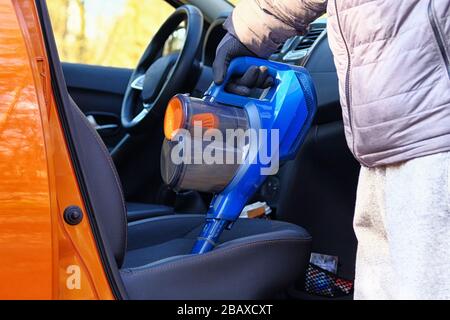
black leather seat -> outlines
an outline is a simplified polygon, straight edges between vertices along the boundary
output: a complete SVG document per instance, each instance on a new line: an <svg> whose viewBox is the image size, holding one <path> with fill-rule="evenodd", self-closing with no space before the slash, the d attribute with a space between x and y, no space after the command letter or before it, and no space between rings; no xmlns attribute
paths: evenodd
<svg viewBox="0 0 450 320"><path fill-rule="evenodd" d="M261 220L239 220L232 229L223 235L218 247L212 252L202 256L189 254L201 230L205 219L204 215L183 215L162 217L130 224L128 231L128 246L121 274L129 295L133 299L177 299L181 300L198 299L260 299L271 298L292 284L305 270L309 256L311 238L304 229L287 223Z"/></svg>
<svg viewBox="0 0 450 320"><path fill-rule="evenodd" d="M170 207L162 205L152 204L141 203L127 202L126 205L128 222L133 222L141 220L174 214L174 209Z"/></svg>
<svg viewBox="0 0 450 320"><path fill-rule="evenodd" d="M204 215L172 215L137 221L128 225L126 208L119 178L108 152L98 135L72 99L67 100L70 120L71 133L77 144L77 156L95 220L100 233L103 246L116 265L111 266L119 281L130 299L259 299L270 298L287 287L303 274L309 261L311 238L303 228L287 223L262 220L241 220L221 238L220 245L213 251L204 255L190 255L190 251L203 224Z"/></svg>

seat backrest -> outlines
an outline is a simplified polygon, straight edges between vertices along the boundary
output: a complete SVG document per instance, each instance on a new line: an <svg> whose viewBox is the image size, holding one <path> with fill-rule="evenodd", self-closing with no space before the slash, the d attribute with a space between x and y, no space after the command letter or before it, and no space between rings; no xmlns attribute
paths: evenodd
<svg viewBox="0 0 450 320"><path fill-rule="evenodd" d="M109 152L100 137L76 104L71 97L70 99L71 107L69 111L71 116L70 123L74 138L78 146L77 154L85 184L86 190L89 196L90 202L104 245L108 247L114 255L119 269L121 266L126 252L127 224L126 210L121 183L114 164Z"/></svg>

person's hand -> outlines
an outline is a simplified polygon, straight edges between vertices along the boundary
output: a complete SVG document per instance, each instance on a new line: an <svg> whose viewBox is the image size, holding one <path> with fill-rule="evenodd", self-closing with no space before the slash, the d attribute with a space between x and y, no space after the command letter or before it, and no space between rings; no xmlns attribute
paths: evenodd
<svg viewBox="0 0 450 320"><path fill-rule="evenodd" d="M232 60L238 57L249 56L256 56L252 52L243 45L239 40L229 33L228 33L221 42L218 47L216 57L213 66L214 82L218 85L223 84L225 78L230 64ZM226 90L232 93L240 95L247 96L251 94L252 90L256 88L261 89L265 89L272 86L274 81L270 76L266 67L261 67L259 68L255 66L250 68L243 76L232 78L228 84Z"/></svg>
<svg viewBox="0 0 450 320"><path fill-rule="evenodd" d="M269 75L268 68L263 66L263 67L252 66L248 70L243 76L232 77L226 87L226 91L239 95L244 96L250 96L254 89L265 89L269 88L273 86L274 82L273 78Z"/></svg>

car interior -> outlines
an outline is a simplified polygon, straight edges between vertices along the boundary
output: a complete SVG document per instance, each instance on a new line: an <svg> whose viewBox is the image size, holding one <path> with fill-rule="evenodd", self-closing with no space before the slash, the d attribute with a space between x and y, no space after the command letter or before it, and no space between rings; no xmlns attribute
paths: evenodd
<svg viewBox="0 0 450 320"><path fill-rule="evenodd" d="M160 171L161 148L164 139L163 119L168 100L178 92L201 98L213 81L212 67L217 47L225 33L222 25L233 9L233 5L225 0L166 1L174 7L174 13L160 28L149 44L136 68L132 69L60 62L49 13L44 1L37 2L51 65L55 95L75 168L107 273L117 298L144 299L318 299L303 289L305 274L312 252L338 258L338 276L350 280L354 279L357 241L352 227L357 183L360 167L348 149L344 134L336 70L327 38L327 19L323 17L314 22L307 34L290 39L275 52L271 60L304 67L310 72L316 87L318 99L318 112L304 145L295 159L284 164L277 175L269 177L251 202L265 202L273 209L269 220L243 219L222 237L219 245L213 252L203 256L190 256L189 252L201 229L212 195L194 191L176 192L163 183ZM164 54L164 44L181 26L186 30L183 50Z"/></svg>

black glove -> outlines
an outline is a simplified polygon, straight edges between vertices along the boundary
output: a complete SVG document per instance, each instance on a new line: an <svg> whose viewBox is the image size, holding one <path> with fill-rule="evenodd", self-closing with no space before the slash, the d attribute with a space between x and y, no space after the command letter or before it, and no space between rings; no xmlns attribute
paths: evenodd
<svg viewBox="0 0 450 320"><path fill-rule="evenodd" d="M253 91L256 89L266 89L272 87L274 82L273 78L269 74L267 67L263 67L252 66L248 70L243 76L232 77L230 81L226 87L226 91L239 95L244 96L251 96Z"/></svg>
<svg viewBox="0 0 450 320"><path fill-rule="evenodd" d="M230 63L234 58L246 56L256 56L237 39L229 33L227 34L218 46L216 57L213 66L214 81L217 85L221 85L225 78ZM269 76L268 71L266 67L259 67L253 66L243 76L232 78L226 89L232 93L245 96L249 96L254 88L261 89L265 89L272 86L274 82L273 78Z"/></svg>

